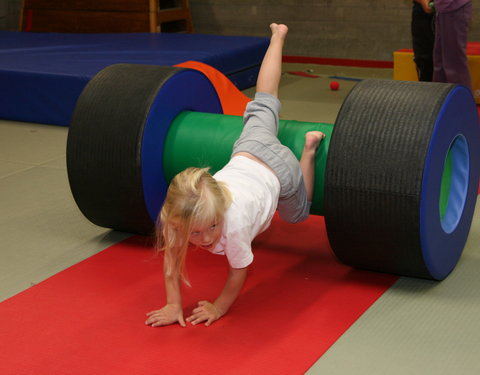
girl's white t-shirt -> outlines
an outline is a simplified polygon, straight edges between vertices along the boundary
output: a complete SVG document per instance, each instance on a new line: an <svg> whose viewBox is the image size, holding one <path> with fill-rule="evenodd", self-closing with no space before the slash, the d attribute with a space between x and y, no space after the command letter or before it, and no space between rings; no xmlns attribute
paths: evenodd
<svg viewBox="0 0 480 375"><path fill-rule="evenodd" d="M279 181L273 172L265 166L253 160L243 156L234 156L227 165L215 174L214 178L225 183L232 194L232 203L225 214L222 234L218 243L211 251L212 253L226 255L231 268L243 268L252 263L254 257L251 248L251 243L256 236L268 228L278 205L280 186Z"/></svg>

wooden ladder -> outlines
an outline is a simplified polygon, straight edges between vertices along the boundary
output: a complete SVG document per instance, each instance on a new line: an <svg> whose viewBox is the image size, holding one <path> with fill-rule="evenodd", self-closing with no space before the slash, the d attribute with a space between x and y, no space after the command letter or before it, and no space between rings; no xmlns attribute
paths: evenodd
<svg viewBox="0 0 480 375"><path fill-rule="evenodd" d="M193 24L189 4L189 0L172 0L168 1L160 0L150 0L150 32L178 32L193 33Z"/></svg>

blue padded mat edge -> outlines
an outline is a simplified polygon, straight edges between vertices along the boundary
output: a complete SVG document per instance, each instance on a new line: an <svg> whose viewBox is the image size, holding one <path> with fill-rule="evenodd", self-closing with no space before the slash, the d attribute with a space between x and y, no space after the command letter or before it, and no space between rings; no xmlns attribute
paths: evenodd
<svg viewBox="0 0 480 375"><path fill-rule="evenodd" d="M6 89L0 91L0 118L12 120L68 126L77 99L87 82L99 71L107 66L118 63L161 65L170 66L190 60L199 61L210 65L224 73L240 90L255 85L260 64L269 42L269 38L194 34L147 33L85 34L40 33L0 31L0 85Z"/></svg>

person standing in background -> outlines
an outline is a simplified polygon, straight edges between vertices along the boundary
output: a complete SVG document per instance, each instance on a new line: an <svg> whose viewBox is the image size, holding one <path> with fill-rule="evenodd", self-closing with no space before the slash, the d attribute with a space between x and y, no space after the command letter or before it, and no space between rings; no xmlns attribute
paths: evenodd
<svg viewBox="0 0 480 375"><path fill-rule="evenodd" d="M433 79L434 82L444 82L461 84L472 89L471 80L468 64L466 49L468 36L468 31L472 17L472 4L471 0L435 0L434 4L436 15L434 55L433 60L434 64Z"/></svg>
<svg viewBox="0 0 480 375"><path fill-rule="evenodd" d="M434 8L430 6L429 0L413 0L411 27L412 41L415 63L419 81L427 81L431 82L433 78L433 53L435 37L435 15Z"/></svg>

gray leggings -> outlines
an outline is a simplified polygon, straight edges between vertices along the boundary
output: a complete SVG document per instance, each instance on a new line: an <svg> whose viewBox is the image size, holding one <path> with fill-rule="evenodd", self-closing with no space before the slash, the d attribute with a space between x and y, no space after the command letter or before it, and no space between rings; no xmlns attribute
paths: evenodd
<svg viewBox="0 0 480 375"><path fill-rule="evenodd" d="M279 123L280 101L274 96L264 93L256 93L254 101L248 103L244 116L244 127L239 139L235 142L232 155L239 152L248 152L266 163L275 173L280 182L280 196L278 204L278 211L283 220L293 223L303 221L308 217L311 205L307 200L306 191L299 162L291 150L280 143L277 137Z"/></svg>

